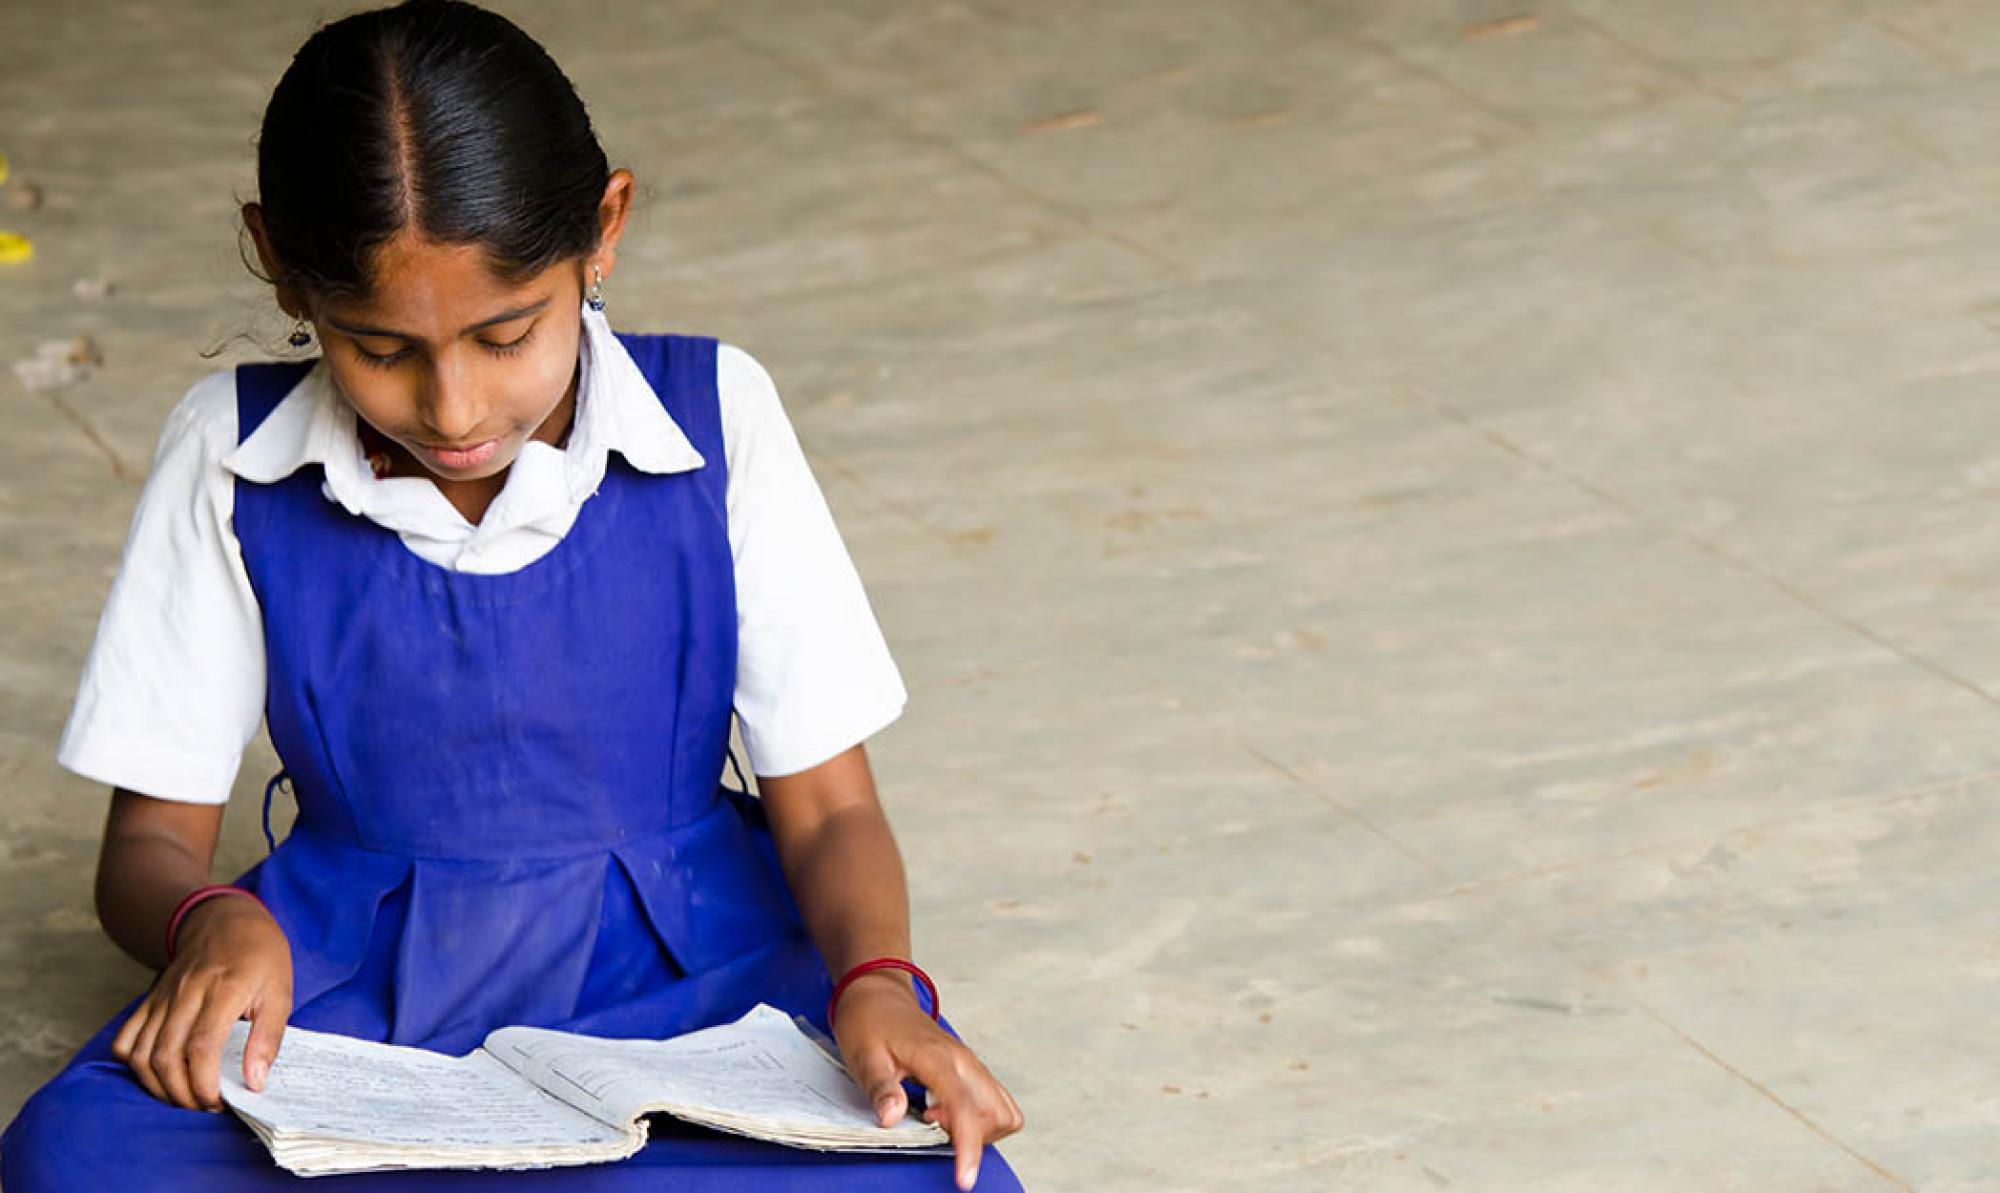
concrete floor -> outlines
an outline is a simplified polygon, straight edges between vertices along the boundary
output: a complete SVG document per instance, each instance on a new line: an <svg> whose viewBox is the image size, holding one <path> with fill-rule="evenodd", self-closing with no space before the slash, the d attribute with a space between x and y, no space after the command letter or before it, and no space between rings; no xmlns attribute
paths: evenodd
<svg viewBox="0 0 2000 1193"><path fill-rule="evenodd" d="M1999 6L1977 0L1397 0L1051 3L731 0L713 4L507 3L574 75L612 155L650 188L609 298L619 327L713 333L751 348L776 375L914 694L871 751L911 866L920 954L1031 1122L1005 1149L1035 1189L1962 1190L1993 1187L2000 1149L1990 1016L2000 992L1994 873L2000 791L2000 412ZM0 272L0 360L88 332L106 359L82 384L38 392L0 375L0 586L0 1116L145 980L95 929L88 892L104 793L57 770L51 755L161 417L193 377L281 345L278 315L238 262L232 210L252 190L251 140L268 86L326 6L13 0L0 20L0 144L47 201L0 223L36 237L36 261ZM246 765L222 869L255 860L262 745ZM101 276L115 292L80 301L72 281Z"/></svg>

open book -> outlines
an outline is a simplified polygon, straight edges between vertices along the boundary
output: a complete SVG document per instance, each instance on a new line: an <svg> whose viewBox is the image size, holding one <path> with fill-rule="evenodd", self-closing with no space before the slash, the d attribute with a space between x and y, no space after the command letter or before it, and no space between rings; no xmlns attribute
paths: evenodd
<svg viewBox="0 0 2000 1193"><path fill-rule="evenodd" d="M620 1160L641 1150L647 1139L646 1114L659 1112L708 1127L796 1147L846 1151L950 1152L945 1130L913 1116L884 1129L849 1073L785 1013L762 1003L737 1021L664 1040L608 1039L521 1026L498 1028L464 1058L288 1027L261 1094L242 1085L242 1058L250 1024L238 1021L222 1055L221 1090L224 1100L267 1145L278 1165L304 1176L390 1169L441 1168L534 1168Z"/></svg>

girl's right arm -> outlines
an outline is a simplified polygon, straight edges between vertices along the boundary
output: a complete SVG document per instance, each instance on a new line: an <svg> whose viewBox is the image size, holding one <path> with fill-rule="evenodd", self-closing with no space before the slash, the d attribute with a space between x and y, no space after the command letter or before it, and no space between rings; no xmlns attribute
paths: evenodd
<svg viewBox="0 0 2000 1193"><path fill-rule="evenodd" d="M246 1012L253 1020L244 1080L259 1089L291 1007L291 956L279 925L251 898L219 897L195 905L179 927L176 958L165 958L164 932L174 909L188 892L208 882L221 820L245 747L259 725L266 683L261 616L233 529L235 477L229 459L239 448L235 370L222 368L194 382L166 419L57 754L65 769L114 790L96 876L96 905L105 931L125 952L163 973L113 1039L112 1050L152 1095L183 1107L220 1107L220 1051L231 1025Z"/></svg>
<svg viewBox="0 0 2000 1193"><path fill-rule="evenodd" d="M234 1023L247 1016L253 1022L245 1054L244 1083L261 1090L291 1010L292 974L289 944L277 923L258 901L234 897L207 898L188 912L177 929L175 957L166 959L164 935L174 909L185 895L208 882L224 806L157 799L120 788L113 792L96 878L96 902L100 921L115 943L144 964L163 970L145 1000L118 1031L111 1048L153 1096L186 1108L220 1110L220 1052Z"/></svg>

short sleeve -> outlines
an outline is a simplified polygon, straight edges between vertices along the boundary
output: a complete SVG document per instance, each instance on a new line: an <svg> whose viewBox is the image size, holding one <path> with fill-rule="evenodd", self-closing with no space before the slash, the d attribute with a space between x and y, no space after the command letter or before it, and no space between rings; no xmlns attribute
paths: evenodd
<svg viewBox="0 0 2000 1193"><path fill-rule="evenodd" d="M245 749L261 721L266 675L260 615L231 525L234 479L221 462L236 444L234 371L222 371L196 382L168 417L130 526L119 569L104 606L57 756L60 765L86 778L177 802L226 803Z"/></svg>
<svg viewBox="0 0 2000 1193"><path fill-rule="evenodd" d="M718 348L717 371L728 473L727 510L737 589L739 644L735 705L753 772L768 776L792 774L820 764L868 738L899 716L908 696L852 562L767 371L745 351L725 343Z"/></svg>

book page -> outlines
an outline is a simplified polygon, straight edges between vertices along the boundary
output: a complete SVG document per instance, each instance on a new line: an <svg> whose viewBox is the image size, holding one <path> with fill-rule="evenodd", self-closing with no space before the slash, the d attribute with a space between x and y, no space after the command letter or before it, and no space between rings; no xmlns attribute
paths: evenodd
<svg viewBox="0 0 2000 1193"><path fill-rule="evenodd" d="M884 1129L851 1076L802 1033L785 1013L761 1004L738 1021L664 1040L612 1040L525 1027L501 1028L488 1036L484 1049L557 1097L605 1121L627 1121L649 1112L664 1111L707 1125L776 1137L796 1137L810 1145L874 1143L892 1147L938 1144L945 1139L942 1129L913 1118Z"/></svg>
<svg viewBox="0 0 2000 1193"><path fill-rule="evenodd" d="M477 1051L463 1058L288 1027L261 1093L250 1090L242 1081L243 1052L250 1024L238 1021L222 1054L221 1093L232 1108L285 1134L303 1134L358 1142L450 1148L593 1144L627 1141L633 1132L622 1122L617 1128L544 1093L489 1056Z"/></svg>

